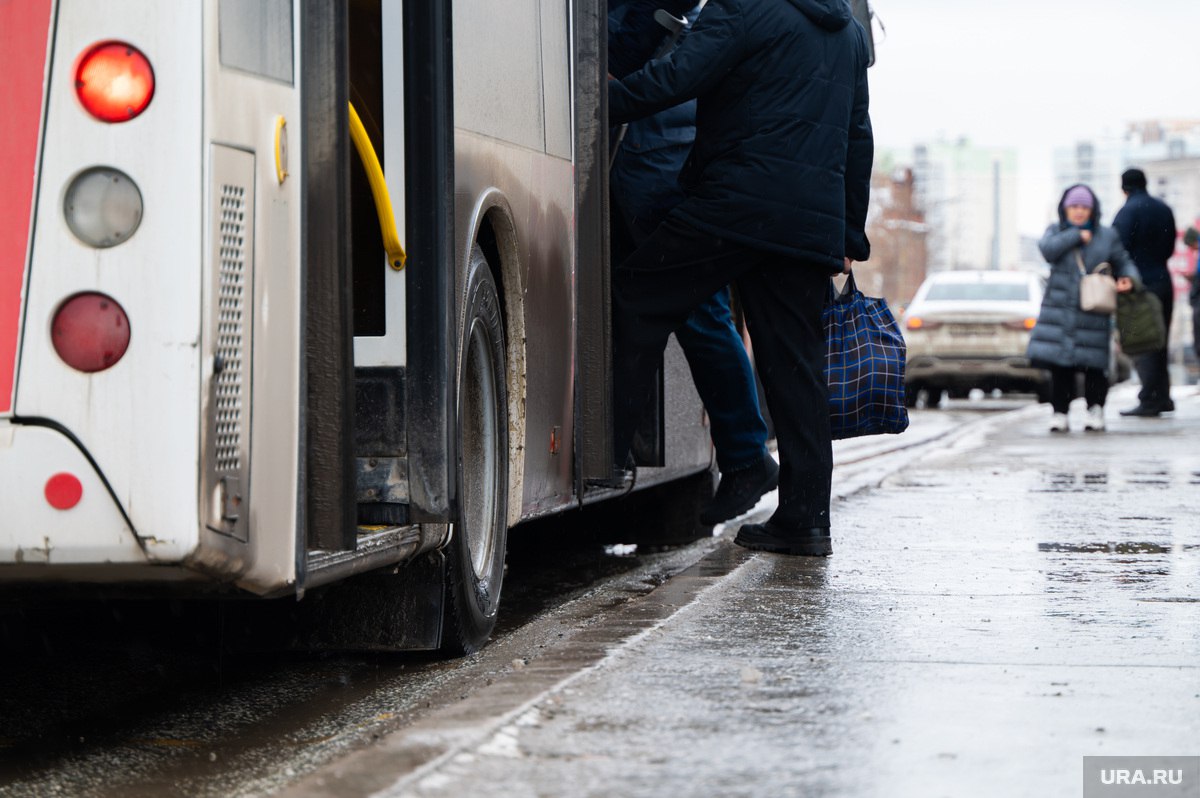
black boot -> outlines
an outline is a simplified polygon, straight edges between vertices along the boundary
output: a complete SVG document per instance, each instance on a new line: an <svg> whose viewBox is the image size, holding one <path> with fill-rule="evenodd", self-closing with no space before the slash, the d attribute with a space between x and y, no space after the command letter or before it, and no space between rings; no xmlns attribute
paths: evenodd
<svg viewBox="0 0 1200 798"><path fill-rule="evenodd" d="M744 513L751 509L765 493L776 488L778 484L779 467L769 453L758 463L738 470L722 474L719 486L713 498L700 514L700 522L705 525L713 525L728 520Z"/></svg>
<svg viewBox="0 0 1200 798"><path fill-rule="evenodd" d="M792 530L779 527L769 521L762 524L746 524L741 527L734 541L738 545L750 549L782 554L809 556L829 556L832 552L830 530L826 526Z"/></svg>

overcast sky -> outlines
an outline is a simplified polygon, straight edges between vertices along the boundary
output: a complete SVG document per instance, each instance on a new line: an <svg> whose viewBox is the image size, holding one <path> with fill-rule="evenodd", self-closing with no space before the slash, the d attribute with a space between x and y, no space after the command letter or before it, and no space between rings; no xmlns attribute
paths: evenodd
<svg viewBox="0 0 1200 798"><path fill-rule="evenodd" d="M975 144L1019 147L1020 169L1018 225L1022 233L1039 234L1050 220L1045 217L1046 195L1055 193L1051 170L1052 149L1109 131L1119 132L1127 122L1155 118L1200 118L1200 0L871 0L886 35L875 26L877 63L870 71L871 110L878 147L906 147L920 141L966 136Z"/></svg>

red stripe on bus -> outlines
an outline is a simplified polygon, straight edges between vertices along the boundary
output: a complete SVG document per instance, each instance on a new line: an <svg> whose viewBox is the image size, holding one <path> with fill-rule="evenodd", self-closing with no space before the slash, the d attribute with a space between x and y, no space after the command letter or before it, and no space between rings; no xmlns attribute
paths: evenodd
<svg viewBox="0 0 1200 798"><path fill-rule="evenodd" d="M44 85L52 0L0 0L0 77L3 81L5 101L0 118L0 414L12 411L23 282L34 193L34 180L43 103Z"/></svg>

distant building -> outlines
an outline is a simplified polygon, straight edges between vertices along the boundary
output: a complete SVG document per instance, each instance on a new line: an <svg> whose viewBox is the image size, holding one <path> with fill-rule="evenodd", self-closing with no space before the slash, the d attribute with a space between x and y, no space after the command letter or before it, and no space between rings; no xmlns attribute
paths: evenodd
<svg viewBox="0 0 1200 798"><path fill-rule="evenodd" d="M1174 212L1177 224L1181 231L1195 224L1200 217L1200 157L1184 157L1180 158L1145 162L1137 164L1146 173L1148 182L1148 191L1168 204Z"/></svg>
<svg viewBox="0 0 1200 798"><path fill-rule="evenodd" d="M1059 193L1074 183L1084 183L1090 186L1099 198L1104 219L1109 223L1126 201L1120 186L1120 176L1128 167L1142 168L1148 176L1150 193L1163 199L1172 207L1181 225L1183 219L1195 219L1200 213L1200 120L1152 120L1131 124L1120 134L1079 141L1073 146L1054 150L1054 176Z"/></svg>
<svg viewBox="0 0 1200 798"><path fill-rule="evenodd" d="M1017 157L1015 148L976 147L964 138L957 141L919 144L913 150L913 170L915 175L918 207L923 208L929 229L929 271L971 269L1014 269L1020 260L1017 224Z"/></svg>
<svg viewBox="0 0 1200 798"><path fill-rule="evenodd" d="M895 166L886 155L876 166L872 176L871 201L868 214L867 234L872 246L872 254L869 261L855 268L856 281L862 291L870 295L884 297L892 308L898 309L909 302L926 275L928 230L923 213L916 203L915 179L911 168Z"/></svg>

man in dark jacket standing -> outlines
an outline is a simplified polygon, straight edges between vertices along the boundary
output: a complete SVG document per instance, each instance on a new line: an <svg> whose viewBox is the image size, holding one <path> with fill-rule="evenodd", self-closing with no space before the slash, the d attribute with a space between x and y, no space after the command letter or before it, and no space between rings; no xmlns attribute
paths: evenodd
<svg viewBox="0 0 1200 798"><path fill-rule="evenodd" d="M768 429L760 412L753 368L731 314L729 288L724 288L698 306L674 334L690 366L695 387L705 406L721 478L715 496L698 516L702 525L727 521L752 509L763 494L777 487L779 470L767 447ZM684 195L677 178L692 147L695 134L695 100L630 123L610 169L611 211L611 250L614 264L619 264L650 235ZM642 67L662 46L667 31L652 16L659 7L686 23L681 36L700 12L696 0L609 0L608 73L620 79Z"/></svg>
<svg viewBox="0 0 1200 798"><path fill-rule="evenodd" d="M1174 293L1167 262L1174 252L1177 234L1173 213L1166 203L1148 194L1146 176L1141 169L1128 169L1122 175L1122 189L1128 199L1113 221L1113 226L1119 233L1124 247L1140 271L1145 287L1159 298L1162 305L1166 330L1170 330ZM1137 406L1120 412L1124 416L1155 417L1175 409L1171 398L1167 345L1163 349L1138 356L1134 362L1142 385Z"/></svg>
<svg viewBox="0 0 1200 798"><path fill-rule="evenodd" d="M824 556L831 553L829 509L832 462L827 390L823 374L825 346L821 315L830 276L869 256L865 227L873 144L868 108L866 35L844 0L709 0L689 34L672 53L609 85L610 122L616 124L646 116L697 97L697 131L694 146L679 180L687 196L613 274L615 453L623 461L649 390L655 364L669 336L699 304L733 280L738 283L770 411L775 422L781 461L779 507L767 523L743 525L735 541L747 547L782 553Z"/></svg>

